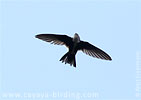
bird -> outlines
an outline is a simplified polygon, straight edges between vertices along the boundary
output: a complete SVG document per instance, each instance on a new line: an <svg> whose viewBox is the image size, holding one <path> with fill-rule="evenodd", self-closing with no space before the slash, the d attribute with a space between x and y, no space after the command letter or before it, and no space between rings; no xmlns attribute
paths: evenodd
<svg viewBox="0 0 141 100"><path fill-rule="evenodd" d="M35 37L44 41L49 42L52 44L59 45L64 45L68 48L68 52L63 56L61 57L60 61L62 61L62 63L69 64L70 64L70 66L76 67L76 61L75 56L78 51L81 51L86 54L93 57L105 60L107 60L111 61L112 59L107 53L95 46L86 41L84 41L80 40L80 38L78 34L79 33L75 33L73 37L68 36L66 35L50 34L37 34Z"/></svg>

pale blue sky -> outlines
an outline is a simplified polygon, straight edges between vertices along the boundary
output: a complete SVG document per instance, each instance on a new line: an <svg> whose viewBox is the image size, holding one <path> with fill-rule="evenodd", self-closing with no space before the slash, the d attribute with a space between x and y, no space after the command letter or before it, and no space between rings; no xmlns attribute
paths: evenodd
<svg viewBox="0 0 141 100"><path fill-rule="evenodd" d="M11 92L17 92L21 93L28 92L34 93L35 92L48 92L57 91L62 92L66 91L79 92L95 92L99 94L99 99L131 99L135 100L136 88L136 52L141 52L141 46L139 46L141 42L141 12L141 2L138 0L85 0L39 0L1 0L0 3L0 27L1 31L0 36L0 41L1 45L0 47L1 61L0 68L1 72L0 77L1 78L0 85L1 94ZM66 46L55 46L35 38L34 35L41 33L46 33L65 34L71 36L73 36L76 31L80 35L80 39L85 40L91 43L105 51L112 57L113 61L106 61L93 58L79 51L76 56L76 61L77 67L75 68L68 65L62 64L59 60L67 51ZM8 98L10 100L13 98Z"/></svg>

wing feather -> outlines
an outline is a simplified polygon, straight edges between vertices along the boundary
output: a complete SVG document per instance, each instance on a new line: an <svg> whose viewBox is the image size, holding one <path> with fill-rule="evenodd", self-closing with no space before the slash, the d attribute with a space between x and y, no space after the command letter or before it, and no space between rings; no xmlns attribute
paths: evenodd
<svg viewBox="0 0 141 100"><path fill-rule="evenodd" d="M52 44L59 45L67 45L65 46L70 47L73 41L72 42L72 38L66 35L62 35L52 34L39 34L35 36L35 37L44 41L49 42Z"/></svg>
<svg viewBox="0 0 141 100"><path fill-rule="evenodd" d="M94 57L101 59L108 60L113 60L111 58L107 53L100 49L95 46L94 46L91 44L87 42L81 41L80 42L78 45L78 50L81 50L88 55Z"/></svg>

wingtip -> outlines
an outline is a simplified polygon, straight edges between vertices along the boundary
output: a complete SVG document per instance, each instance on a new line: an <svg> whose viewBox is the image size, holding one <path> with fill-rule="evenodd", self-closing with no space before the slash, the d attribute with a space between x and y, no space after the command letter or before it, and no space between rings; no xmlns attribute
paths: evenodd
<svg viewBox="0 0 141 100"><path fill-rule="evenodd" d="M112 60L111 56L108 60L111 61L112 61Z"/></svg>
<svg viewBox="0 0 141 100"><path fill-rule="evenodd" d="M35 35L35 38L41 39L45 36L42 34L39 34Z"/></svg>
<svg viewBox="0 0 141 100"><path fill-rule="evenodd" d="M39 38L40 34L36 34L38 35L35 35L35 38Z"/></svg>

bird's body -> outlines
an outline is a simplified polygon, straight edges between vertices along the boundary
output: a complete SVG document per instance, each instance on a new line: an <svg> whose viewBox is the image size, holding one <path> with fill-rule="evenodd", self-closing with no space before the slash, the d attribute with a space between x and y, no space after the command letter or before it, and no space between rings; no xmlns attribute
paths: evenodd
<svg viewBox="0 0 141 100"><path fill-rule="evenodd" d="M42 34L36 35L36 38L38 38L47 42L50 42L54 44L61 45L66 45L66 48L67 46L69 50L68 51L60 60L60 61L65 62L65 64L67 63L74 66L75 67L76 67L76 63L75 56L78 50L82 50L85 53L91 56L102 59L108 60L112 60L110 56L108 54L96 47L87 42L83 41L81 41L79 35L76 33L75 33L73 38L70 37L66 35L62 35L50 34Z"/></svg>

